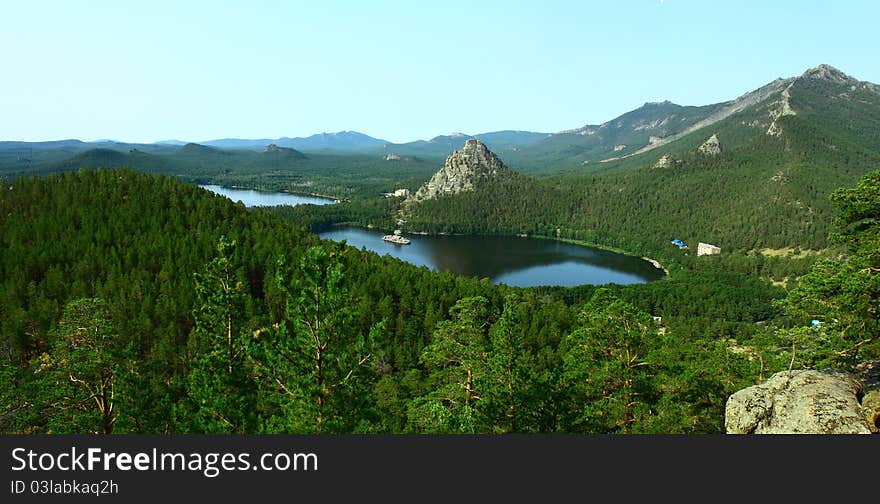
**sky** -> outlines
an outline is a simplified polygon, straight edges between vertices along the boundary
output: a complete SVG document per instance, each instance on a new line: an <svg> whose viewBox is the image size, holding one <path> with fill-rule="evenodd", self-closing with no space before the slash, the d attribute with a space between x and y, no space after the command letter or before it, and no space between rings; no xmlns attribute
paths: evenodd
<svg viewBox="0 0 880 504"><path fill-rule="evenodd" d="M4 69L0 74L0 140L110 139L127 142L200 141L222 138L279 138L352 130L393 142L406 142L454 132L473 134L503 130L553 132L604 122L650 101L668 100L683 105L701 105L729 100L780 77L792 77L825 62L858 79L880 83L880 41L875 34L880 12L879 1L620 0L616 1L332 1L78 1L0 0L0 45Z"/></svg>

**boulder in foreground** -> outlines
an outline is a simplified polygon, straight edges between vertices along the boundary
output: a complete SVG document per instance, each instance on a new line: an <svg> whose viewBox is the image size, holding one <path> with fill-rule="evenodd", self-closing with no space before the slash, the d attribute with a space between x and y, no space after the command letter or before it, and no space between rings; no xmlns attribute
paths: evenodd
<svg viewBox="0 0 880 504"><path fill-rule="evenodd" d="M729 397L725 411L725 429L728 434L870 434L871 430L858 399L862 385L850 374L832 370L796 370L776 373L764 383L740 390Z"/></svg>

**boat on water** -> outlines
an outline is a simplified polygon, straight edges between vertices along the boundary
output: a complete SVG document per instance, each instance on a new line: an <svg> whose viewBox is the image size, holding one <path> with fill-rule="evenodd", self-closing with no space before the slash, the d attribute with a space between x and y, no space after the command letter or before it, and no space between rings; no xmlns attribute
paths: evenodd
<svg viewBox="0 0 880 504"><path fill-rule="evenodd" d="M410 240L402 236L402 232L398 229L399 230L395 230L393 234L383 236L383 240L393 243L403 245L410 244L411 242Z"/></svg>

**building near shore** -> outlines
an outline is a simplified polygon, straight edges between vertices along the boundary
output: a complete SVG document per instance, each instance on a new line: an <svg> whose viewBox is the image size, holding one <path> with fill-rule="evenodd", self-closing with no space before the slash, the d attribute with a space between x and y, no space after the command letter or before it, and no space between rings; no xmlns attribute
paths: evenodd
<svg viewBox="0 0 880 504"><path fill-rule="evenodd" d="M697 254L698 256L709 255L720 254L721 248L711 244L700 242L698 243Z"/></svg>

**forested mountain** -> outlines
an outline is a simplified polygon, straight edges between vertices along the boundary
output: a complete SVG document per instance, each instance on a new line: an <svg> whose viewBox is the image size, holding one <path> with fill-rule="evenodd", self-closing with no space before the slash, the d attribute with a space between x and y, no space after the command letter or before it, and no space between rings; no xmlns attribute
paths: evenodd
<svg viewBox="0 0 880 504"><path fill-rule="evenodd" d="M261 190L323 195L341 199L356 197L366 198L381 197L382 193L401 188L415 189L434 169L437 160L412 157L390 160L380 155L344 154L304 154L297 150L272 144L265 145L259 150L229 150L193 143L180 146L166 145L154 150L101 148L78 151L74 154L53 150L34 155L35 160L21 158L21 149L8 151L8 169L0 169L0 180L11 181L22 175L55 173L90 168L131 168L143 172L168 174L190 182L245 187ZM4 159L0 149L0 163Z"/></svg>
<svg viewBox="0 0 880 504"><path fill-rule="evenodd" d="M793 248L826 249L832 209L827 197L834 188L854 183L862 175L880 164L880 96L876 85L856 80L825 64L794 78L779 79L729 102L699 107L683 107L666 102L649 104L603 124L553 135L525 132L499 132L481 135L491 150L493 141L506 146L495 152L515 171L544 175L536 178L517 177L487 186L479 192L428 202L412 210L407 220L410 231L427 231L537 234L582 240L645 254L663 254L672 238L713 243L728 251ZM348 207L300 210L309 214L302 222L330 224L342 220L391 227L396 219L381 195L404 187L413 192L442 166L442 158L394 152L394 157L383 153L400 146L391 144L373 154L297 154L280 143L268 153L268 144L252 151L220 149L196 144L140 147L109 143L100 149L81 150L94 145L68 141L41 145L32 154L23 142L0 145L4 181L23 174L67 171L87 167L131 167L141 171L171 174L187 181L316 194L356 200ZM435 153L456 151L471 136L459 134L408 144ZM714 134L721 150L716 156L702 153L698 148ZM363 140L358 133L326 135L323 141Z"/></svg>
<svg viewBox="0 0 880 504"><path fill-rule="evenodd" d="M848 368L878 356L876 303L878 176L880 153L877 88L822 66L707 127L674 133L656 148L577 173L542 178L515 174L475 139L444 180L459 183L459 172L492 173L463 191L444 191L401 209L401 201L375 194L400 183L414 191L440 164L437 160L307 154L276 145L257 151L232 151L194 144L149 150L91 149L7 175L0 196L0 427L3 432L473 433L548 432L613 433L721 432L725 399L732 392L792 365ZM319 239L291 222L326 225L346 220L389 226L403 209L406 229L470 233L528 233L597 243L657 257L671 270L667 280L629 286L519 289L429 270ZM351 191L352 202L322 207L251 210L165 175L124 170L81 170L87 164L173 174L179 178L268 188ZM803 275L816 255L800 259L752 254L758 248L834 249ZM671 238L719 244L722 255L697 258L669 244ZM761 278L800 275L788 292ZM32 178L27 172L63 172Z"/></svg>
<svg viewBox="0 0 880 504"><path fill-rule="evenodd" d="M389 142L379 139L354 131L342 131L334 133L321 133L302 138L282 138L278 140L277 144L284 147L294 148L299 150L308 151L333 150L334 151L358 151L369 150L381 147Z"/></svg>
<svg viewBox="0 0 880 504"><path fill-rule="evenodd" d="M390 144L386 146L386 150L404 154L419 155L429 157L442 158L463 147L466 141L470 139L477 139L484 143L492 150L499 153L514 152L536 144L549 136L551 134L526 131L505 130L472 135L461 133L454 133L447 135L440 135L428 140L421 140L400 144Z"/></svg>
<svg viewBox="0 0 880 504"><path fill-rule="evenodd" d="M770 83L730 101L704 106L681 106L667 101L646 103L641 107L600 125L588 125L552 135L532 148L522 152L523 160L544 160L570 166L595 162L607 162L657 148L692 132L708 127L733 115L764 101L781 92L791 80L778 79Z"/></svg>
<svg viewBox="0 0 880 504"><path fill-rule="evenodd" d="M3 378L0 390L0 429L10 432L719 432L723 402L730 392L755 380L758 363L728 352L722 338L752 339L759 326L776 321L781 313L770 304L782 291L754 278L705 265L665 281L630 287L559 289L517 289L415 267L396 260L326 242L269 215L164 176L107 170L18 179L0 194L0 341ZM316 340L326 368L315 368L314 353L294 351ZM764 369L787 365L787 359L768 349ZM628 353L639 357L620 368L602 367ZM664 329L657 327L649 315L663 315ZM309 327L322 327L320 332L306 338Z"/></svg>
<svg viewBox="0 0 880 504"><path fill-rule="evenodd" d="M667 101L646 103L641 107L600 125L587 125L576 129L560 132L550 136L531 148L520 153L522 158L539 159L555 162L572 163L596 162L605 159L617 158L634 152L647 145L683 131L709 116L714 112L723 107L723 103L698 107L684 107Z"/></svg>
<svg viewBox="0 0 880 504"><path fill-rule="evenodd" d="M353 152L366 151L376 151L389 142L354 131L339 131L341 132L329 133L325 132L304 137L283 137L276 139L220 139L203 141L202 144L225 149L239 149L260 150L271 143L279 146L310 152L319 151Z"/></svg>
<svg viewBox="0 0 880 504"><path fill-rule="evenodd" d="M731 392L787 367L833 365L847 370L864 359L877 358L876 276L880 171L866 176L857 187L835 192L837 243L845 247L846 260L824 260L783 300L782 289L707 262L672 274L668 280L632 286L526 289L495 286L484 280L435 272L326 241L271 216L164 176L107 170L18 179L0 195L0 432L280 433L383 432L445 433L576 432L586 433L671 432L721 432L724 402ZM818 316L823 323L821 330L806 324Z"/></svg>
<svg viewBox="0 0 880 504"><path fill-rule="evenodd" d="M528 233L571 238L646 253L665 250L673 237L692 243L700 241L716 244L726 251L792 247L819 249L826 248L833 210L827 196L837 187L853 184L861 176L880 165L880 94L877 87L851 78L825 65L794 79L778 81L749 96L748 106L718 121L666 142L655 141L657 148L615 161L585 165L569 174L546 178L514 178L486 188L478 194L464 193L412 206L407 225L413 230L495 233ZM719 140L718 153L705 153L699 147L713 135ZM657 103L654 108L672 113L677 106ZM514 170L518 166L504 159ZM628 124L637 124L633 116Z"/></svg>

